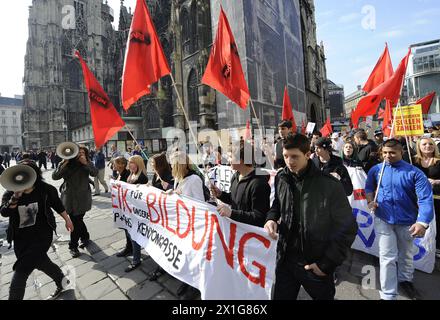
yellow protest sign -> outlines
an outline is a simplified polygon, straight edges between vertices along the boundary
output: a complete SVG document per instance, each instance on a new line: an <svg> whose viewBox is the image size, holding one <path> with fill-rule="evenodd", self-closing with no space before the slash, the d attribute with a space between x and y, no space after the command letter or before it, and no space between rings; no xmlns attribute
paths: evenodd
<svg viewBox="0 0 440 320"><path fill-rule="evenodd" d="M411 106L406 106L394 109L395 124L395 128L394 132L396 137L399 136L422 136L424 133L424 126L422 110L422 105L413 105ZM403 123L402 120L402 115L403 117Z"/></svg>

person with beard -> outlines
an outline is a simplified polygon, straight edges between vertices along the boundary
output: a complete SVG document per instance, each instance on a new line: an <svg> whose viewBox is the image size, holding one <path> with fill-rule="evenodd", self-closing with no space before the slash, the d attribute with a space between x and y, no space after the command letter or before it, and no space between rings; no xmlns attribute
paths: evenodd
<svg viewBox="0 0 440 320"><path fill-rule="evenodd" d="M80 239L82 241L81 248L85 247L89 244L90 236L84 221L84 217L87 211L91 210L92 200L92 196L89 181L89 176L97 177L98 171L91 161L89 157L88 149L84 146L80 146L78 155L75 159L64 160L52 174L52 180L57 180L64 179L61 189L61 198L66 209L74 225L74 230L71 234L69 245L70 252L73 258L79 257L80 253L78 249Z"/></svg>

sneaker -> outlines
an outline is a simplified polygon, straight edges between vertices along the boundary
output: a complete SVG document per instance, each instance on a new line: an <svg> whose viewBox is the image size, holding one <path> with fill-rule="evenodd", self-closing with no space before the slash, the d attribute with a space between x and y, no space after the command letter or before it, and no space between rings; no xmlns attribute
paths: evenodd
<svg viewBox="0 0 440 320"><path fill-rule="evenodd" d="M165 273L167 272L162 268L159 266L153 271L148 274L148 280L151 281L155 281Z"/></svg>
<svg viewBox="0 0 440 320"><path fill-rule="evenodd" d="M70 253L72 256L72 258L76 258L80 256L81 254L78 249L72 249L71 248Z"/></svg>
<svg viewBox="0 0 440 320"><path fill-rule="evenodd" d="M58 286L60 287L57 287L55 291L50 295L45 299L47 300L54 300L58 298L64 290L62 286Z"/></svg>
<svg viewBox="0 0 440 320"><path fill-rule="evenodd" d="M412 300L421 300L419 292L416 290L412 282L406 281L399 283L399 285L400 287L407 296L409 298Z"/></svg>
<svg viewBox="0 0 440 320"><path fill-rule="evenodd" d="M109 193L109 191L107 190L105 190L105 193Z"/></svg>
<svg viewBox="0 0 440 320"><path fill-rule="evenodd" d="M121 251L116 254L117 257L126 257L132 255L132 250L128 250L126 247L125 249Z"/></svg>
<svg viewBox="0 0 440 320"><path fill-rule="evenodd" d="M141 264L140 262L136 264L133 264L133 263L128 266L125 270L126 273L130 272L138 268Z"/></svg>
<svg viewBox="0 0 440 320"><path fill-rule="evenodd" d="M86 241L82 241L81 245L79 245L79 248L83 249L87 247L90 243L90 240L84 240Z"/></svg>

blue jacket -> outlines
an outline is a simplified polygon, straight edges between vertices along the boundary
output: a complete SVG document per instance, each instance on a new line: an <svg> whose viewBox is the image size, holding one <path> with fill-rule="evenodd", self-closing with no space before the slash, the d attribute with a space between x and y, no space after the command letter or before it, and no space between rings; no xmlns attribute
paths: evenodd
<svg viewBox="0 0 440 320"><path fill-rule="evenodd" d="M100 170L105 168L105 157L103 153L101 152L97 152L94 157L94 164L97 169Z"/></svg>
<svg viewBox="0 0 440 320"><path fill-rule="evenodd" d="M379 191L377 200L378 206L375 213L379 218L392 225L411 225L417 222L423 222L429 224L434 217L433 194L431 185L423 172L417 168L402 160L393 164L386 163L383 177ZM378 164L369 171L365 190L367 194L376 192L377 185L383 164Z"/></svg>

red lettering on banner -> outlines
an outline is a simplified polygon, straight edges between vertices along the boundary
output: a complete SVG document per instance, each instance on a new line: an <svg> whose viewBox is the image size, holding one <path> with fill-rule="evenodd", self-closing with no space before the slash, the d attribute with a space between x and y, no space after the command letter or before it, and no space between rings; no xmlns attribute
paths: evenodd
<svg viewBox="0 0 440 320"><path fill-rule="evenodd" d="M270 247L270 241L262 236L254 233L247 233L243 235L239 242L238 257L240 268L243 274L252 282L257 285L259 285L263 288L265 288L266 274L266 267L263 265L255 261L251 264L258 268L259 272L258 277L251 275L247 270L244 263L244 248L247 241L254 238L262 242L265 247L268 248Z"/></svg>
<svg viewBox="0 0 440 320"><path fill-rule="evenodd" d="M358 190L353 190L353 193L354 199L359 201L366 200L366 193L364 189L356 189Z"/></svg>
<svg viewBox="0 0 440 320"><path fill-rule="evenodd" d="M163 193L160 193L159 198L159 206L161 221L162 227L164 227L164 217L162 207L162 202L163 196L162 198Z"/></svg>
<svg viewBox="0 0 440 320"><path fill-rule="evenodd" d="M187 207L183 201L179 199L176 203L176 211L177 225L176 232L178 237L182 239L187 237L187 236L189 233L190 229L191 217L189 211ZM185 210L188 217L188 223L186 231L184 233L180 233L180 207L181 207Z"/></svg>
<svg viewBox="0 0 440 320"><path fill-rule="evenodd" d="M156 209L154 205L156 201L156 194L154 193L148 193L146 198L146 202L148 209L148 213L151 223L156 224L160 222L160 216ZM153 220L151 213L152 209L154 211L157 217L157 219L155 220ZM151 202L149 201L150 197L151 196L153 197L153 201Z"/></svg>
<svg viewBox="0 0 440 320"><path fill-rule="evenodd" d="M117 203L115 205L114 200L114 199L118 199L118 186L113 184L111 187L112 187L111 197L112 201L112 208L120 209L118 208L120 208ZM116 190L116 194L112 191L115 190Z"/></svg>
<svg viewBox="0 0 440 320"><path fill-rule="evenodd" d="M195 215L196 209L193 205L192 212L191 222L192 240L192 245L193 249L199 251L202 246L202 245L204 242L206 237L208 226L208 222L209 218L208 214L208 210L205 210L205 216L204 231L202 239L198 242L195 241Z"/></svg>
<svg viewBox="0 0 440 320"><path fill-rule="evenodd" d="M123 208L125 212L125 209L128 209L129 213L132 213L132 211L128 203L127 202L127 194L129 190L125 190L122 188L121 187L122 193L122 198Z"/></svg>
<svg viewBox="0 0 440 320"><path fill-rule="evenodd" d="M211 225L206 256L206 257L209 262L212 258L213 235L214 227L214 223L216 226L217 233L220 239L225 253L225 257L228 264L232 269L234 264L233 262L234 256L234 249L236 234L237 225L231 222L230 228L229 247L226 245L222 230L220 228L217 216L211 213Z"/></svg>
<svg viewBox="0 0 440 320"><path fill-rule="evenodd" d="M168 218L168 213L167 209L166 204L167 195L164 195L164 200L163 204L164 202L165 219L165 226L167 230L174 234L176 234L176 230L171 229L169 226L168 221L169 221Z"/></svg>

